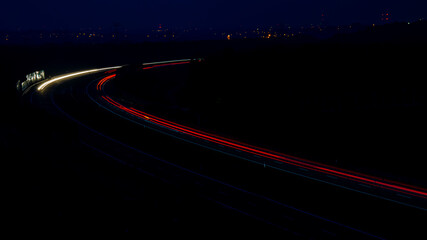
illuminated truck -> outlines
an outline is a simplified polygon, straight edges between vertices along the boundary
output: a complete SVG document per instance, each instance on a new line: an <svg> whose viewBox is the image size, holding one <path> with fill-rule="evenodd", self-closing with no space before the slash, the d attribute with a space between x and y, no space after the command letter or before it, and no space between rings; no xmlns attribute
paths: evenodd
<svg viewBox="0 0 427 240"><path fill-rule="evenodd" d="M22 92L23 92L29 87L35 83L36 83L45 79L45 74L44 70L40 70L42 71L36 71L27 75L26 76L26 80L22 82L19 80L16 85L17 91Z"/></svg>

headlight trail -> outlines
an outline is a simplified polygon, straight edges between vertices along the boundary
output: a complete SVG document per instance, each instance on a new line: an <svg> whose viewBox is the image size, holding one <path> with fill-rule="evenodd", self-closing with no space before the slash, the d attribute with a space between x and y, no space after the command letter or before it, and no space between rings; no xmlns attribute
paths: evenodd
<svg viewBox="0 0 427 240"><path fill-rule="evenodd" d="M344 180L349 180L361 184L365 184L373 187L377 187L425 199L427 199L427 189L381 178L340 168L291 156L270 150L254 146L244 143L192 128L152 115L132 107L127 107L118 102L103 92L103 85L107 83L110 79L114 78L114 75L109 75L98 82L96 89L101 93L102 99L107 103L123 111L147 122L193 137L207 141L233 149L267 159L285 163L291 165L304 169L313 171L335 177ZM158 64L151 64L150 68L158 67L175 63L176 62L169 62L167 63L161 62Z"/></svg>
<svg viewBox="0 0 427 240"><path fill-rule="evenodd" d="M120 68L122 66L113 66L115 67L110 67L104 68L94 69L77 72L56 77L53 78L46 81L37 88L38 91L43 92L43 90L53 83L56 82L63 80L64 80L75 77L98 72Z"/></svg>
<svg viewBox="0 0 427 240"><path fill-rule="evenodd" d="M165 64L171 63L188 62L189 62L194 59L179 59L181 60L176 60L162 61L156 62L144 63L141 65L146 66L156 65L159 66Z"/></svg>

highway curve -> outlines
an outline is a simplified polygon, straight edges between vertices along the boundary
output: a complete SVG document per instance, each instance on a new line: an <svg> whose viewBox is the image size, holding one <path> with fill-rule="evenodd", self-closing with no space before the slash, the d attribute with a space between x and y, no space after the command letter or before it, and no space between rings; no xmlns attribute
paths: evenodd
<svg viewBox="0 0 427 240"><path fill-rule="evenodd" d="M323 204L327 209L337 205L338 201L360 198L367 202L373 202L372 208L368 207L363 211L371 212L377 206L396 206L397 212L409 210L424 215L427 208L427 189L339 168L265 149L196 129L147 113L144 109L116 96L108 90L108 83L114 79L121 66L116 66L72 73L51 78L33 86L24 93L23 98L35 106L41 107L51 113L59 114L78 125L80 130L78 136L82 144L90 149L168 183L186 188L208 200L228 209L231 209L293 237L343 239L389 238L393 231L385 232L388 227L381 228L370 226L373 220L366 219L367 224L356 220L359 216L347 216L359 210L350 210L346 213L336 213L326 216L319 216L326 210L310 211ZM270 191L289 192L296 202L312 203L317 207L302 208L288 203L275 195L264 194L256 183L264 183ZM193 59L185 59L141 64L140 68L145 72L155 68L182 67L192 63ZM266 175L288 182L299 181L298 187L277 189L282 184L275 182L270 184L267 176L264 180L254 181L254 179ZM322 191L340 196L335 202L322 201ZM313 203L314 199L306 199L318 195L319 203ZM235 174L243 175L239 180L235 180ZM341 221L339 216L344 216L350 220ZM304 193L298 194L302 187ZM259 170L265 172L258 175Z"/></svg>

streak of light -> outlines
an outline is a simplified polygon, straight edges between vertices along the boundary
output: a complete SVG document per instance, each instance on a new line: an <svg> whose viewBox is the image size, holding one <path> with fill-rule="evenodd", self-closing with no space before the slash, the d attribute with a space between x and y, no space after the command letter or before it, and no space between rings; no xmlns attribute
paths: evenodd
<svg viewBox="0 0 427 240"><path fill-rule="evenodd" d="M235 150L252 154L256 156L276 161L286 163L304 169L326 174L329 176L352 181L369 186L378 187L418 197L427 198L427 189L381 178L365 174L339 168L332 166L295 157L251 145L234 140L226 138L210 133L205 132L163 119L131 107L127 107L114 100L110 96L102 95L102 98L111 105L128 113L134 116L156 125L190 136L224 146L228 147ZM188 63L190 61L181 60L168 61L146 64L144 64L150 66L143 69L148 69L163 66ZM98 83L97 90L102 91L104 84L116 75L114 74L101 79Z"/></svg>
<svg viewBox="0 0 427 240"><path fill-rule="evenodd" d="M103 99L110 104L132 115L163 127L194 137L205 140L258 156L293 165L301 168L323 173L337 177L347 179L353 181L387 189L419 197L427 198L427 190L406 184L391 181L360 173L353 172L348 170L341 169L331 166L302 159L289 156L266 149L260 148L212 134L169 121L141 111L131 107L129 108L119 103L108 96L102 96ZM112 77L110 76L100 80L101 84L97 86L98 90L101 90L103 84L104 84Z"/></svg>
<svg viewBox="0 0 427 240"><path fill-rule="evenodd" d="M113 75L110 75L106 77L105 77L99 81L97 85L97 89L98 91L102 90L102 87L104 83L112 78L113 78L117 75L115 74L111 74Z"/></svg>
<svg viewBox="0 0 427 240"><path fill-rule="evenodd" d="M188 62L192 60L193 59L179 59L181 60L176 60L162 61L156 62L144 63L141 65L146 66L153 65L162 64L169 63L184 62Z"/></svg>
<svg viewBox="0 0 427 240"><path fill-rule="evenodd" d="M176 62L166 63L154 65L150 66L152 65L145 67L143 67L143 71L144 70L150 69L158 67L170 66L174 65L187 64L191 62L189 61L183 61L181 62Z"/></svg>
<svg viewBox="0 0 427 240"><path fill-rule="evenodd" d="M116 69L122 67L120 66L113 66L115 67L110 67L104 68L94 69L77 72L56 77L50 79L45 82L38 87L37 90L41 92L45 89L50 85L55 82L72 78L78 76L82 76L88 74L95 73L107 70Z"/></svg>

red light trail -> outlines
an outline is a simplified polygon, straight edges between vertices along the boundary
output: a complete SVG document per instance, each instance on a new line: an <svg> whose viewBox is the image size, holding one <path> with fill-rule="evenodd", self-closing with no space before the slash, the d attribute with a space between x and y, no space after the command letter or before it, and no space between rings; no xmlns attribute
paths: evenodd
<svg viewBox="0 0 427 240"><path fill-rule="evenodd" d="M116 74L112 74L112 75L106 77L102 79L101 78L101 82L100 80L97 85L97 89L98 91L102 90L102 87L105 82L116 76Z"/></svg>
<svg viewBox="0 0 427 240"><path fill-rule="evenodd" d="M305 169L334 176L340 178L345 179L402 193L418 197L427 198L427 189L384 179L331 166L291 156L280 153L270 150L254 146L244 143L199 130L173 122L161 118L131 107L127 107L109 97L110 96L103 95L102 86L117 75L113 74L101 79L95 88L102 93L102 99L113 106L141 119L165 128L173 130L183 134L224 146L264 158L281 162ZM184 62L179 62L160 64L142 68L144 69L151 69L156 67L176 65L189 63L189 60Z"/></svg>
<svg viewBox="0 0 427 240"><path fill-rule="evenodd" d="M143 67L143 71L144 70L160 67L167 66L177 65L190 63L190 61L183 61L181 62L176 62L168 63L160 64L149 66Z"/></svg>

